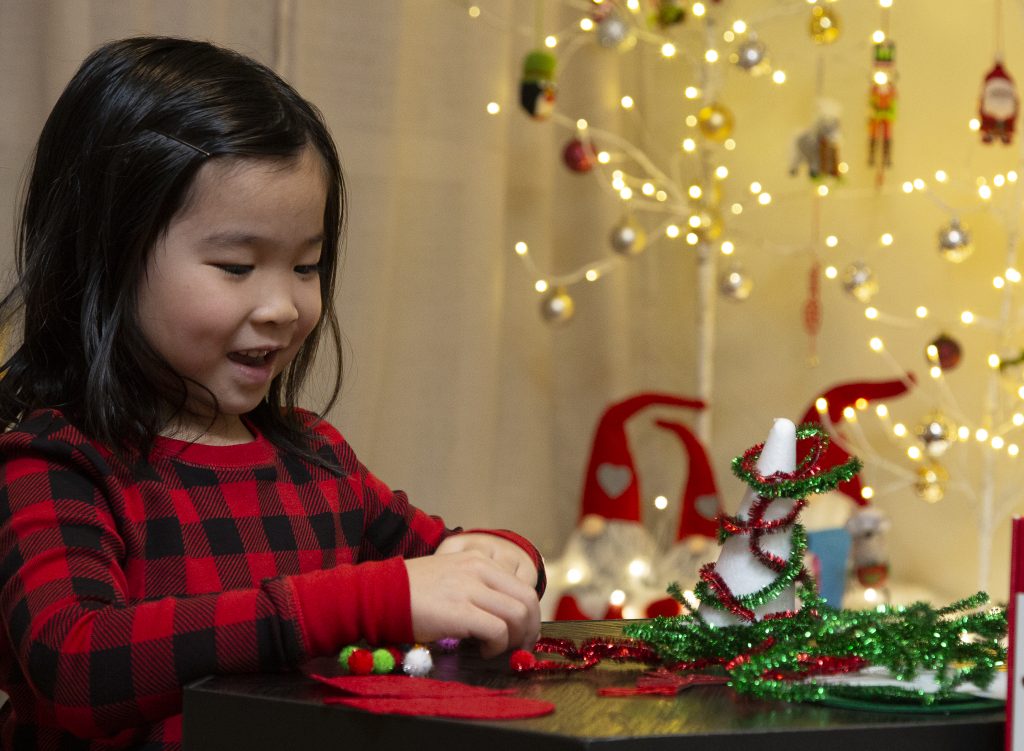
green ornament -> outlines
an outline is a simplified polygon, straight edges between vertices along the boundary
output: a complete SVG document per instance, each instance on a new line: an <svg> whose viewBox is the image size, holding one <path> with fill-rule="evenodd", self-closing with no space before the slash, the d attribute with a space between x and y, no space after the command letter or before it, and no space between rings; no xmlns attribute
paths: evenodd
<svg viewBox="0 0 1024 751"><path fill-rule="evenodd" d="M372 654L373 662L373 673L378 674L390 674L394 669L396 664L394 657L389 650L381 648L374 650Z"/></svg>

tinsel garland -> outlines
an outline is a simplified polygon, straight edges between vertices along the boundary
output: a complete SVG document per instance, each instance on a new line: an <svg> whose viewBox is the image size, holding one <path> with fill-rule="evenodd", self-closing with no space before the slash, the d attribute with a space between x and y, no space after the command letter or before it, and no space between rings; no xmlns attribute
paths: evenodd
<svg viewBox="0 0 1024 751"><path fill-rule="evenodd" d="M921 601L909 606L856 611L832 609L822 599L804 592L802 608L790 617L714 628L692 613L626 625L624 634L652 647L666 663L677 669L698 669L711 663L721 665L728 675L730 686L738 692L762 698L795 701L819 701L834 697L908 701L929 704L955 695L957 687L967 683L984 688L991 683L999 667L1005 663L1006 651L999 641L1008 633L1004 608L980 609L989 599L983 591L938 610ZM935 671L936 692L901 687L839 685L815 680L815 676L854 672L869 665L886 668L896 680L910 681L922 670Z"/></svg>

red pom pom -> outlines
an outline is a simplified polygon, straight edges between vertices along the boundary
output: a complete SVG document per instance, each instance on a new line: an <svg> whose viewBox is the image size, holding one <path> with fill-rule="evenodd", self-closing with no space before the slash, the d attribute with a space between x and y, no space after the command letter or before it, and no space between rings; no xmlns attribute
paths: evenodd
<svg viewBox="0 0 1024 751"><path fill-rule="evenodd" d="M513 652L510 656L510 665L513 671L518 672L523 672L531 669L536 663L536 657L529 651L520 649Z"/></svg>
<svg viewBox="0 0 1024 751"><path fill-rule="evenodd" d="M372 672L373 666L373 658L372 653L364 649L357 649L349 656L348 663L349 671L354 675L368 675Z"/></svg>

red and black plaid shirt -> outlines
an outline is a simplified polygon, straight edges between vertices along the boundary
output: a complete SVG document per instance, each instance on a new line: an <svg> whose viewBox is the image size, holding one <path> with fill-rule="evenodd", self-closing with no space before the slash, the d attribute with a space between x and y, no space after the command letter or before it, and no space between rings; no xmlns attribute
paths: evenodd
<svg viewBox="0 0 1024 751"><path fill-rule="evenodd" d="M413 507L403 492L391 491L360 463L347 443L327 422L314 422L318 450L341 466L340 475L285 453L261 437L243 446L206 446L160 438L148 459L130 467L84 436L58 412L44 410L0 437L0 608L5 633L0 638L0 687L11 695L0 734L5 749L180 749L182 685L211 673L283 670L354 641L401 642L412 639L407 577L402 559L431 553L448 533L442 521ZM504 534L526 548L540 566L539 554L520 537Z"/></svg>

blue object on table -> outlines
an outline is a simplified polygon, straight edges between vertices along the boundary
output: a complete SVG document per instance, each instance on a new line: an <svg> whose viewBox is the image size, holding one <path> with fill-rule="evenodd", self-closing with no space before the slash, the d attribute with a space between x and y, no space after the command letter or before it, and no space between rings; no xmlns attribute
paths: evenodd
<svg viewBox="0 0 1024 751"><path fill-rule="evenodd" d="M832 528L807 532L808 548L820 561L820 574L818 578L819 593L828 604L837 609L841 608L844 592L848 557L851 545L851 536L845 528Z"/></svg>

